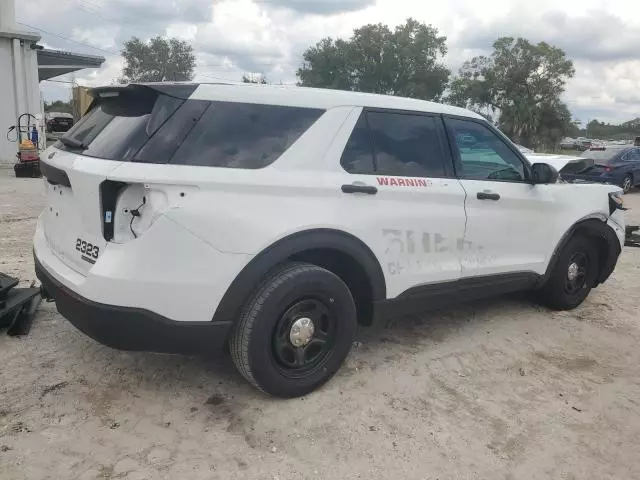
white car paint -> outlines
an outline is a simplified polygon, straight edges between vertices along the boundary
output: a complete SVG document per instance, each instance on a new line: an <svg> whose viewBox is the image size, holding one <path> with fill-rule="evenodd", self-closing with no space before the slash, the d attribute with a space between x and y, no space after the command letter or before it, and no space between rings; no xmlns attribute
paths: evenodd
<svg viewBox="0 0 640 480"><path fill-rule="evenodd" d="M558 172L562 172L565 167L570 164L574 165L575 164L584 163L586 167L593 163L590 159L576 156L553 154L531 153L529 154L525 154L525 156L532 164L537 163L545 163L554 167Z"/></svg>
<svg viewBox="0 0 640 480"><path fill-rule="evenodd" d="M47 163L68 173L73 189L45 184L48 205L39 220L34 240L35 256L58 282L87 299L104 304L142 308L176 321L210 322L219 302L235 278L254 257L285 236L316 228L328 228L348 232L361 240L374 252L384 272L388 298L394 298L413 287L490 274L528 271L543 274L558 243L572 225L583 218L609 218L609 193L620 189L606 185L534 184L433 178L425 179L425 186L397 186L380 184L375 175L350 175L340 165L340 155L364 106L482 118L473 112L429 102L374 95L272 86L200 85L190 98L322 108L328 111L273 164L258 170L107 161L74 154L49 147ZM129 184L119 198L115 211L136 209L146 199L140 219L130 228L129 218L121 214L116 223L114 240L107 242L102 238L99 186L105 179ZM99 247L101 253L94 265L81 260L75 247L78 237ZM378 187L378 195L344 195L340 186L357 182ZM580 158L529 154L529 161L548 163L559 169ZM486 189L501 194L501 202L477 201L475 194ZM613 225L622 244L624 237L624 219L617 211Z"/></svg>

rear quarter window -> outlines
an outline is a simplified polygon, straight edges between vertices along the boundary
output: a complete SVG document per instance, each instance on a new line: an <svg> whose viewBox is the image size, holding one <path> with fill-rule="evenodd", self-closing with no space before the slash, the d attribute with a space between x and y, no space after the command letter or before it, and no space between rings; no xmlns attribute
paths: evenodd
<svg viewBox="0 0 640 480"><path fill-rule="evenodd" d="M296 107L228 102L211 102L207 110L186 137L171 159L169 163L187 165L255 169L263 168L271 164L283 153L323 114L324 110Z"/></svg>

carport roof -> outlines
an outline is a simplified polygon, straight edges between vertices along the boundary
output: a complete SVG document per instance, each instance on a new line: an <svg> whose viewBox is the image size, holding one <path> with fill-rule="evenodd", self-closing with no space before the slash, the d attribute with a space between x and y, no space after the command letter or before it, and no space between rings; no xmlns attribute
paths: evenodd
<svg viewBox="0 0 640 480"><path fill-rule="evenodd" d="M37 51L38 70L39 80L41 81L86 68L99 68L105 60L104 57L74 53L56 50L44 49Z"/></svg>

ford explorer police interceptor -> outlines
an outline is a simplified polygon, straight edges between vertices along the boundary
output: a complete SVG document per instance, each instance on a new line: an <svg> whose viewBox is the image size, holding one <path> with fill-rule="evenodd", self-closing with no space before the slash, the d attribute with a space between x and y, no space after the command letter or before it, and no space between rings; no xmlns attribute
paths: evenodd
<svg viewBox="0 0 640 480"><path fill-rule="evenodd" d="M624 241L625 228L620 188L607 185L575 184L559 182L557 169L570 162L554 156L554 168L538 156L532 163L502 134L478 114L459 108L413 99L287 86L163 83L94 88L90 111L44 154L41 168L46 181L46 207L38 221L33 245L37 272L47 296L54 299L61 314L88 336L115 349L197 354L228 347L236 367L247 380L266 393L282 397L302 396L326 382L338 369L350 350L357 324L368 325L381 318L514 291L532 290L543 303L555 309L573 309L613 272Z"/></svg>

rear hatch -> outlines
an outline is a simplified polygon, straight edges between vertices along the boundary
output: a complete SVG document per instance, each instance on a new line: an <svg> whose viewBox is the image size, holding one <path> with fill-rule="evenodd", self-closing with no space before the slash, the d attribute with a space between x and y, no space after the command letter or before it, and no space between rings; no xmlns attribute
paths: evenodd
<svg viewBox="0 0 640 480"><path fill-rule="evenodd" d="M319 109L255 103L217 101L189 98L198 85L177 83L120 86L93 89L94 101L87 114L62 137L45 155L41 167L47 182L47 205L43 220L45 235L51 248L64 263L85 276L108 246L133 241L145 232L162 213L178 206L189 191L198 191L204 179L214 180L213 167L227 168L227 179L233 177L231 170L262 169L274 162L297 141L325 111Z"/></svg>
<svg viewBox="0 0 640 480"><path fill-rule="evenodd" d="M42 218L45 237L50 248L59 259L79 273L86 273L98 258L106 243L102 231L100 207L100 185L107 174L117 162L89 159L77 163L75 155L64 152L52 152L46 162L41 162L42 173L47 178L46 187L46 206Z"/></svg>
<svg viewBox="0 0 640 480"><path fill-rule="evenodd" d="M176 87L131 85L124 87L108 87L94 90L94 101L87 114L47 151L40 168L46 180L46 207L42 218L44 234L49 246L57 257L76 272L86 275L104 251L108 241L114 237L113 225L116 199L128 188L137 193L136 201L143 197L141 185L107 180L108 174L125 162L131 161L139 150L185 101L183 97L188 96L197 85L176 85Z"/></svg>

